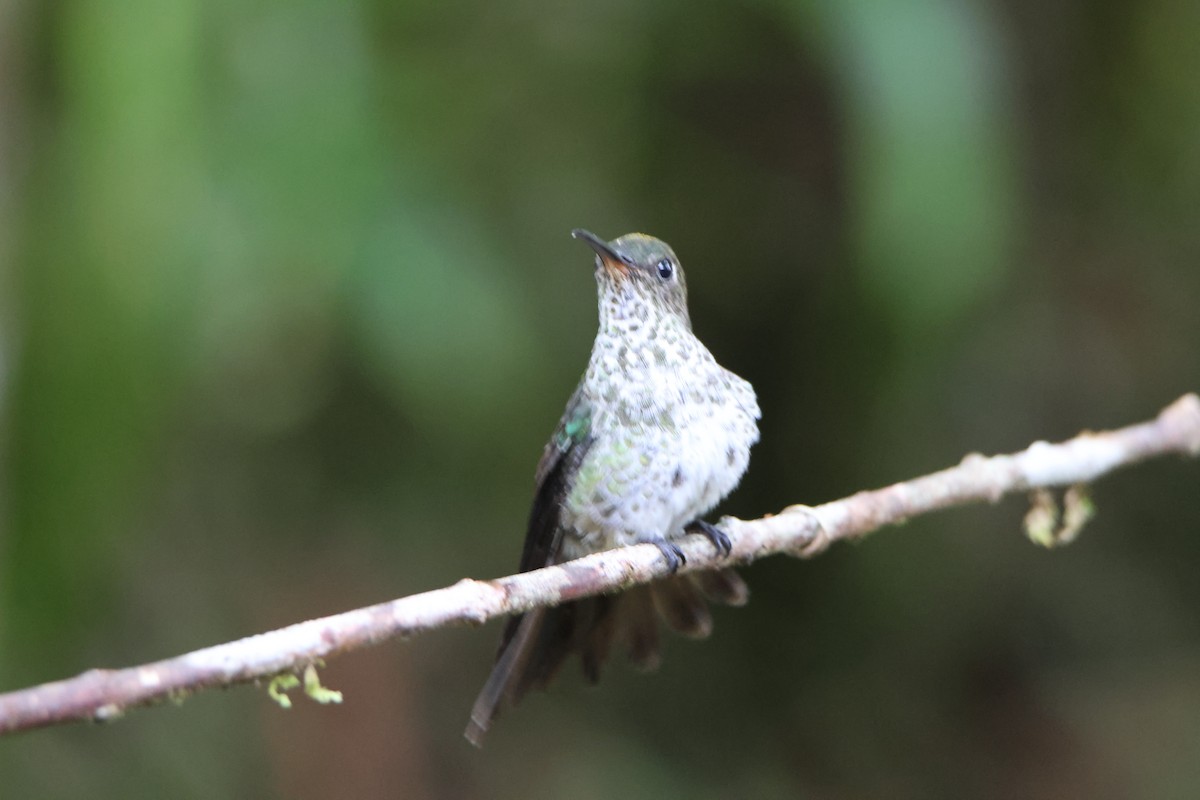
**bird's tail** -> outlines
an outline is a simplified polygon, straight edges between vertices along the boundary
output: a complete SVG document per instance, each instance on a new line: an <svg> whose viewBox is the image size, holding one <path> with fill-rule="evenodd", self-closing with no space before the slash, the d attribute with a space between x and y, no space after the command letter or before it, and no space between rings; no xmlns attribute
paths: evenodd
<svg viewBox="0 0 1200 800"><path fill-rule="evenodd" d="M545 688L567 657L579 651L585 676L592 684L599 680L600 668L616 641L625 649L631 662L641 670L655 669L661 660L658 615L672 630L692 638L705 638L712 630L712 617L705 599L738 607L748 600L748 587L735 571L729 568L670 577L644 586L635 587L621 594L587 598L552 608L539 608L508 621L495 664L474 705L464 736L478 747L501 709L518 703L530 688Z"/></svg>
<svg viewBox="0 0 1200 800"><path fill-rule="evenodd" d="M531 656L548 612L546 608L539 608L511 620L502 644L495 664L472 709L470 720L464 734L467 739L477 747L482 747L483 738L503 705L512 705L519 700L529 671Z"/></svg>

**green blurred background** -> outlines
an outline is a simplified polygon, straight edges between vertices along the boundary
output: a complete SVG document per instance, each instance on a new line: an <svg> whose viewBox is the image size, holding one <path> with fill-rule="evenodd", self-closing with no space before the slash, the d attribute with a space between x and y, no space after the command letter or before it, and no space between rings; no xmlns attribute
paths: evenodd
<svg viewBox="0 0 1200 800"><path fill-rule="evenodd" d="M1147 418L1200 381L1200 5L1193 2L873 2L643 3L96 0L57 4L7 0L0 18L0 690L148 660L516 566L539 451L584 365L596 322L590 253L567 233L581 225L608 237L639 229L670 241L687 266L695 328L721 361L756 385L765 417L749 475L722 509L744 517L829 499L950 465L968 451L998 452ZM280 710L258 689L212 692L105 727L73 726L0 741L3 797L982 797L1180 797L1200 794L1200 466L1168 459L1106 479L1094 489L1100 515L1073 547L1046 553L1022 539L1019 500L926 517L806 562L774 557L750 567L751 605L721 612L709 642L670 641L661 672L645 677L617 664L595 690L572 673L501 720L481 753L460 738L470 705L488 670L499 628L449 630L335 659L322 676L347 702Z"/></svg>

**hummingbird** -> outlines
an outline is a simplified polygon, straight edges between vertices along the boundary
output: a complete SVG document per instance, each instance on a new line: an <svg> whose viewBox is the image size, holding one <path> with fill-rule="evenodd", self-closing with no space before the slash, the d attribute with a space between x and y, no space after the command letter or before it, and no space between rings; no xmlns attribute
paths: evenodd
<svg viewBox="0 0 1200 800"><path fill-rule="evenodd" d="M600 322L588 365L540 459L519 571L529 571L609 549L639 543L656 544L673 574L686 559L676 543L687 534L703 534L723 556L732 550L727 534L701 518L738 484L748 466L750 449L758 440L759 405L751 384L721 366L693 333L688 310L685 277L678 258L666 242L637 232L606 242L585 229L571 232L593 250ZM634 666L651 670L660 662L658 616L674 631L696 639L708 636L713 622L705 599L740 606L748 600L748 587L730 567L670 576L619 594L587 598L514 616L507 622L493 669L475 703L464 736L478 747L500 709L515 704L532 688L545 688L567 658L579 652L585 677L594 683L613 644L624 649Z"/></svg>

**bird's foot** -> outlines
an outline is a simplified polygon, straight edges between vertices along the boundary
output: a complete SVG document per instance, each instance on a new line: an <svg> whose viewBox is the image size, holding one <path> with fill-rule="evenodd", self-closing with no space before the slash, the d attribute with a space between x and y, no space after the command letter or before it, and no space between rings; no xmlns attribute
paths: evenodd
<svg viewBox="0 0 1200 800"><path fill-rule="evenodd" d="M686 564L687 559L681 549L676 545L662 538L648 540L648 543L653 544L659 549L668 565L670 573L675 573L682 565Z"/></svg>
<svg viewBox="0 0 1200 800"><path fill-rule="evenodd" d="M721 556L728 557L732 549L732 544L727 534L716 526L703 520L698 519L685 526L685 532L698 534L702 535L710 541Z"/></svg>

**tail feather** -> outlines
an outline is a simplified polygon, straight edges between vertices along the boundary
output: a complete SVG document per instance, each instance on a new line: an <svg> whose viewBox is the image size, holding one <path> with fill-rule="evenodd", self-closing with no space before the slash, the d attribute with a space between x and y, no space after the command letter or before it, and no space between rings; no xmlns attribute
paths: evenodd
<svg viewBox="0 0 1200 800"><path fill-rule="evenodd" d="M581 601L575 605L588 612L585 617L582 613L576 621L576 640L580 651L584 675L591 684L599 682L601 664L606 660L611 647L619 617L617 607L623 603L621 597L601 596L588 601Z"/></svg>
<svg viewBox="0 0 1200 800"><path fill-rule="evenodd" d="M537 639L544 625L547 609L537 609L522 615L515 627L511 626L506 635L496 662L472 709L470 720L464 734L475 747L482 747L483 738L503 706L517 702L523 691L520 686L528 670L530 658L533 653L532 645Z"/></svg>
<svg viewBox="0 0 1200 800"><path fill-rule="evenodd" d="M630 589L618 598L621 604L619 610L612 615L618 622L620 630L618 635L627 647L629 660L640 670L649 671L657 668L661 661L660 636L658 618L649 586L639 586Z"/></svg>
<svg viewBox="0 0 1200 800"><path fill-rule="evenodd" d="M705 571L688 575L696 582L707 597L711 600L725 605L739 607L745 605L749 598L749 587L736 571L730 568L724 568L716 570Z"/></svg>
<svg viewBox="0 0 1200 800"><path fill-rule="evenodd" d="M711 633L713 622L708 606L694 582L687 575L668 578L650 585L655 606L667 625L676 632L691 638L705 638Z"/></svg>
<svg viewBox="0 0 1200 800"><path fill-rule="evenodd" d="M509 620L492 670L473 707L465 737L479 748L494 719L507 707L517 704L530 689L546 687L570 655L579 652L585 677L594 684L599 678L601 667L615 645L627 650L630 661L641 670L655 669L661 660L658 616L674 631L693 638L707 637L712 629L712 617L705 599L730 605L743 605L749 596L747 586L732 568L668 578L615 595L588 598L547 609L537 609Z"/></svg>

